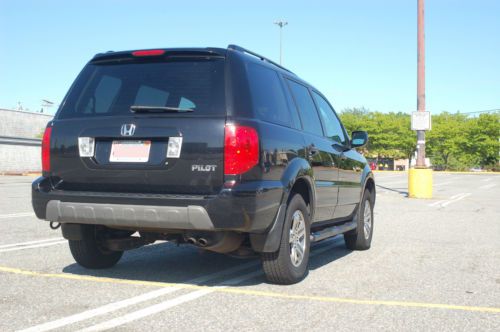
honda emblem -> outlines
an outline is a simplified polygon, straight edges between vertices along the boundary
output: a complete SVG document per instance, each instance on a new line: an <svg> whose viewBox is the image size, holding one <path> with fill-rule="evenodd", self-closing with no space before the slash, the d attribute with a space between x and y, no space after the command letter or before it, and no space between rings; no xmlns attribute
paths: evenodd
<svg viewBox="0 0 500 332"><path fill-rule="evenodd" d="M121 135L124 136L133 136L135 132L136 126L133 124L123 124L121 128Z"/></svg>

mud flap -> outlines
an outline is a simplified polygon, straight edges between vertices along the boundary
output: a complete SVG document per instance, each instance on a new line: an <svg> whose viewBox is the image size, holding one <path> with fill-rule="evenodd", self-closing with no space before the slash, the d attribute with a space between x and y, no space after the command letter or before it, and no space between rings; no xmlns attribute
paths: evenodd
<svg viewBox="0 0 500 332"><path fill-rule="evenodd" d="M250 234L250 239L251 245L253 250L257 252L276 252L278 249L280 244L287 207L286 204L281 204L272 227L267 232L260 234Z"/></svg>

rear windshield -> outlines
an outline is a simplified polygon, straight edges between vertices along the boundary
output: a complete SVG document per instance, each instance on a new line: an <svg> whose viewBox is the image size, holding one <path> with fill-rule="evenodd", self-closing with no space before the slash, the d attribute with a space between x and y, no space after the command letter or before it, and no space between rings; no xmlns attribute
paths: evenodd
<svg viewBox="0 0 500 332"><path fill-rule="evenodd" d="M225 115L224 98L224 59L195 60L191 59L182 60L168 60L164 62L147 62L90 64L85 67L70 91L58 114L58 119L70 118L124 115L131 114L130 107L134 105L141 106L154 106L169 107L194 110L189 115Z"/></svg>

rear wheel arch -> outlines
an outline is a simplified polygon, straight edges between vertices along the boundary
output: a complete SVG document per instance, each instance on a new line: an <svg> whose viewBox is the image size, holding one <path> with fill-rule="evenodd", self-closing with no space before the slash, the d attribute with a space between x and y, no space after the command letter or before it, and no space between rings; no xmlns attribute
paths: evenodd
<svg viewBox="0 0 500 332"><path fill-rule="evenodd" d="M288 165L282 175L281 180L283 185L284 195L281 204L288 204L294 193L301 195L306 203L310 211L311 217L313 216L315 208L315 188L312 169L309 163L304 158L294 158Z"/></svg>
<svg viewBox="0 0 500 332"><path fill-rule="evenodd" d="M288 196L286 202L288 204L293 195L297 194L301 195L309 210L309 213L311 217L314 215L315 205L315 196L312 181L309 177L304 176L302 177L298 177L290 188Z"/></svg>

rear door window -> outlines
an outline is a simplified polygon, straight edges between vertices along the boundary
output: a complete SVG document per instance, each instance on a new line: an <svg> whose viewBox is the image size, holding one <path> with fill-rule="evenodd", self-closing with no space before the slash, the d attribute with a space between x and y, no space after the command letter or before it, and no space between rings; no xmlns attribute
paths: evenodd
<svg viewBox="0 0 500 332"><path fill-rule="evenodd" d="M309 92L308 88L301 84L294 82L296 81L287 80L289 84L290 88L300 114L301 119L304 131L314 134L319 135L323 134L321 123L313 100Z"/></svg>
<svg viewBox="0 0 500 332"><path fill-rule="evenodd" d="M86 66L75 82L58 114L58 118L69 118L103 116L124 115L131 114L130 109L131 105L146 106L161 106L192 109L195 111L184 115L225 115L224 84L224 59L206 59L189 59L147 62L113 63L91 63Z"/></svg>
<svg viewBox="0 0 500 332"><path fill-rule="evenodd" d="M287 103L281 82L277 72L271 69L258 64L248 63L247 68L248 75L252 99L253 108L259 119L270 122L291 127L291 119Z"/></svg>

